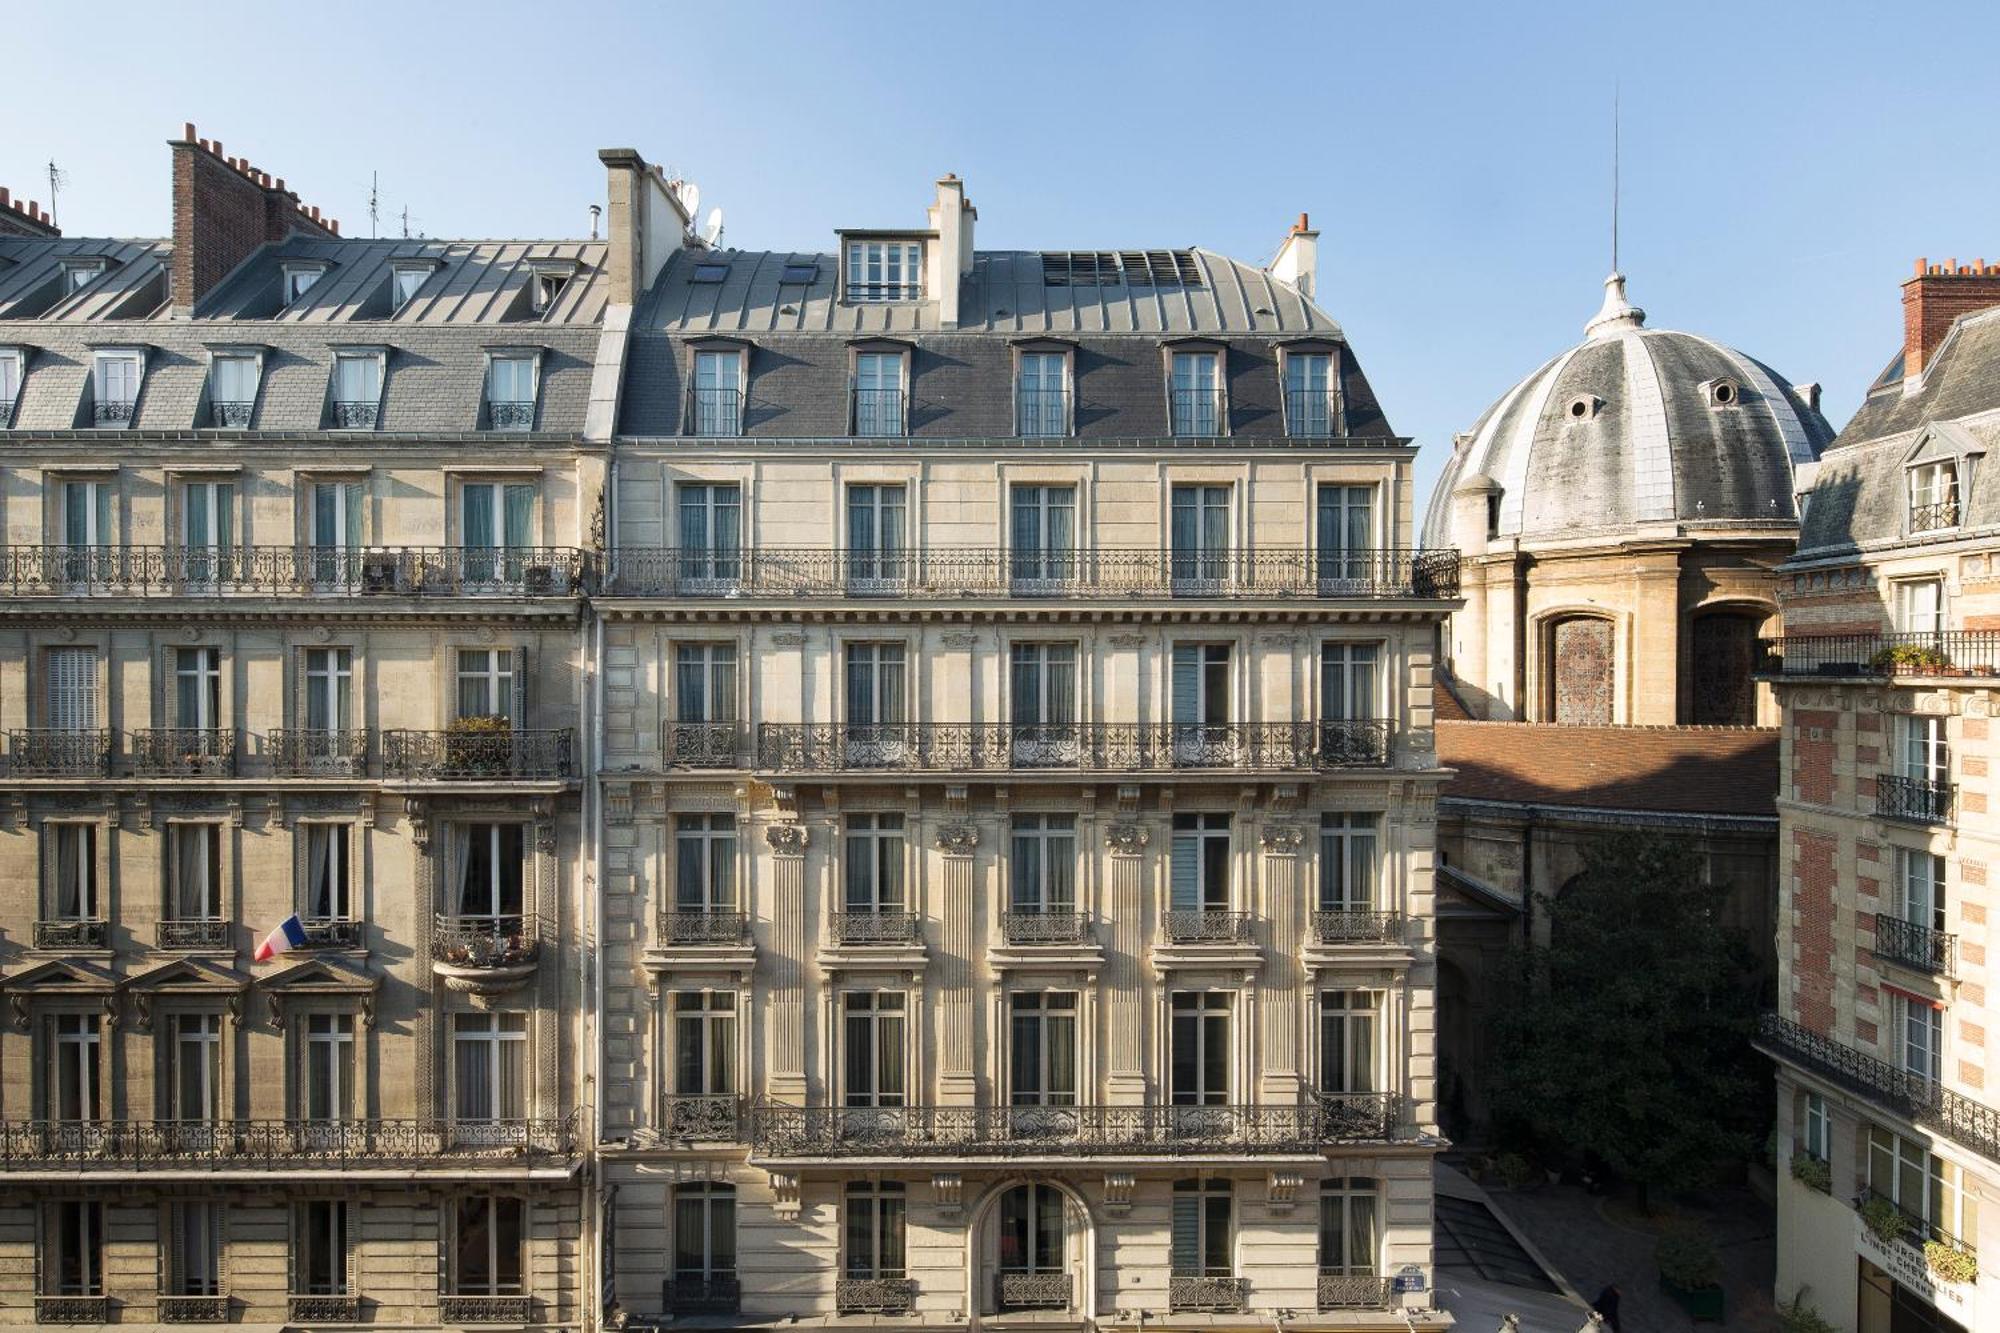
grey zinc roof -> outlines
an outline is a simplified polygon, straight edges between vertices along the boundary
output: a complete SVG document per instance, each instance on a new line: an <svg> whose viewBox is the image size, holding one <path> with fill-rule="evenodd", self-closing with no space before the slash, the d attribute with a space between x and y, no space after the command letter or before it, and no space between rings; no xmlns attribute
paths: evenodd
<svg viewBox="0 0 2000 1333"><path fill-rule="evenodd" d="M34 318L56 320L139 319L157 312L166 300L166 267L170 246L165 240L85 238L0 238L0 319ZM62 293L63 263L80 259L104 259L106 269L74 294Z"/></svg>
<svg viewBox="0 0 2000 1333"><path fill-rule="evenodd" d="M1342 336L1338 324L1294 289L1260 269L1196 248L1191 253L1202 280L1198 286L1045 286L1040 251L982 251L975 255L973 271L962 290L959 331L1028 335L1137 334L1240 334ZM686 334L766 333L905 334L939 331L935 301L845 303L839 300L837 255L727 250L673 255L643 301L634 329ZM811 286L780 284L786 264L816 262L818 273ZM730 271L721 283L691 283L695 265L726 263Z"/></svg>
<svg viewBox="0 0 2000 1333"><path fill-rule="evenodd" d="M1834 448L1911 431L1933 421L1946 421L2000 408L2000 308L1962 316L1926 368L1918 391L1908 394L1903 393L1900 353L1874 385L1865 401L1841 432Z"/></svg>
<svg viewBox="0 0 2000 1333"><path fill-rule="evenodd" d="M601 321L609 287L603 270L608 246L602 241L327 239L295 237L255 253L198 304L197 318L261 319L283 324L382 321L390 325L531 322L545 324L595 324ZM549 311L537 314L529 307L528 290L539 264L575 265L575 273ZM326 274L289 308L280 308L280 286L286 261L315 261L329 264ZM404 308L390 312L390 282L399 261L433 263L437 269Z"/></svg>

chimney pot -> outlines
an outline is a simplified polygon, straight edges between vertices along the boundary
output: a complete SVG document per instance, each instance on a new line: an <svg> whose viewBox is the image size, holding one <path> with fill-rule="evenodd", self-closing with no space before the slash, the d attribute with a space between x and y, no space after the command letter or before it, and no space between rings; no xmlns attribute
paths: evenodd
<svg viewBox="0 0 2000 1333"><path fill-rule="evenodd" d="M31 216L39 216L39 205L37 200L31 199L28 204L28 210Z"/></svg>
<svg viewBox="0 0 2000 1333"><path fill-rule="evenodd" d="M5 187L0 187L0 207L11 207L9 190Z"/></svg>
<svg viewBox="0 0 2000 1333"><path fill-rule="evenodd" d="M285 182L283 178L277 178L276 183L276 189L283 192L285 189Z"/></svg>
<svg viewBox="0 0 2000 1333"><path fill-rule="evenodd" d="M191 143L196 141L196 128L193 122L184 122L184 135L183 142L187 142Z"/></svg>
<svg viewBox="0 0 2000 1333"><path fill-rule="evenodd" d="M1295 233L1301 233L1310 230L1308 212L1302 211L1299 215L1298 220L1293 229Z"/></svg>

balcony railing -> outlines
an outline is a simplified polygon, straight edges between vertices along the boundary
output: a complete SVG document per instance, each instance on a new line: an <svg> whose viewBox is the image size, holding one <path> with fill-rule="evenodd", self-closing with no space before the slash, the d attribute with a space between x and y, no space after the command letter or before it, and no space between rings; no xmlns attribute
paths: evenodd
<svg viewBox="0 0 2000 1333"><path fill-rule="evenodd" d="M607 592L623 596L725 597L755 596L781 598L830 596L959 599L966 597L1156 599L1181 597L1304 599L1456 598L1459 591L1459 555L1454 549L1357 548L1335 551L1217 549L1194 553L1132 548L1086 550L959 547L885 551L803 547L725 548L634 547L617 550Z"/></svg>
<svg viewBox="0 0 2000 1333"><path fill-rule="evenodd" d="M112 736L108 729L31 729L8 731L7 736L9 771L13 777L104 777L109 773Z"/></svg>
<svg viewBox="0 0 2000 1333"><path fill-rule="evenodd" d="M1170 392L1171 434L1176 437L1210 437L1222 434L1226 421L1226 409L1220 389L1175 389Z"/></svg>
<svg viewBox="0 0 2000 1333"><path fill-rule="evenodd" d="M353 777L366 775L372 734L368 729L279 729L265 733L266 750L275 773L285 776L330 777Z"/></svg>
<svg viewBox="0 0 2000 1333"><path fill-rule="evenodd" d="M1286 427L1288 435L1295 438L1334 438L1341 434L1341 415L1338 394L1333 389L1287 389L1286 394Z"/></svg>
<svg viewBox="0 0 2000 1333"><path fill-rule="evenodd" d="M688 406L689 434L705 437L731 437L741 435L744 399L742 391L732 388L695 388L690 390Z"/></svg>
<svg viewBox="0 0 2000 1333"><path fill-rule="evenodd" d="M1908 514L1908 529L1912 534L1956 528L1960 521L1960 506L1955 498L1925 504L1911 504Z"/></svg>
<svg viewBox="0 0 2000 1333"><path fill-rule="evenodd" d="M350 950L362 948L363 940L363 923L357 920L341 919L316 919L309 918L301 920L306 936L305 949Z"/></svg>
<svg viewBox="0 0 2000 1333"><path fill-rule="evenodd" d="M35 1321L39 1324L103 1324L109 1321L110 1303L106 1295L46 1295L36 1294L35 1299Z"/></svg>
<svg viewBox="0 0 2000 1333"><path fill-rule="evenodd" d="M916 943L919 938L919 925L916 913L900 910L847 910L830 914L830 933L834 944L847 946L898 945Z"/></svg>
<svg viewBox="0 0 2000 1333"><path fill-rule="evenodd" d="M1317 1308L1322 1311L1345 1309L1386 1309L1390 1307L1392 1284L1389 1278L1369 1275L1320 1273L1317 1282Z"/></svg>
<svg viewBox="0 0 2000 1333"><path fill-rule="evenodd" d="M1403 918L1400 913L1369 910L1338 909L1314 911L1312 922L1315 940L1322 944L1394 942L1401 934Z"/></svg>
<svg viewBox="0 0 2000 1333"><path fill-rule="evenodd" d="M725 769L741 767L744 762L743 748L744 730L739 724L731 722L668 722L664 731L665 763L671 767Z"/></svg>
<svg viewBox="0 0 2000 1333"><path fill-rule="evenodd" d="M251 426L254 403L246 401L228 401L216 400L211 403L211 425L216 428L241 429Z"/></svg>
<svg viewBox="0 0 2000 1333"><path fill-rule="evenodd" d="M891 771L971 772L1072 770L1094 772L1200 769L1315 771L1384 766L1388 761L1389 724L1385 720L1217 725L1149 724L1034 724L904 723L860 725L768 723L758 726L756 768L776 772Z"/></svg>
<svg viewBox="0 0 2000 1333"><path fill-rule="evenodd" d="M916 1285L913 1279L885 1277L840 1277L836 1283L836 1311L841 1314L858 1313L906 1313L914 1307Z"/></svg>
<svg viewBox="0 0 2000 1333"><path fill-rule="evenodd" d="M721 1142L739 1141L741 1134L740 1101L734 1094L668 1094L663 1101L661 1136L671 1140Z"/></svg>
<svg viewBox="0 0 2000 1333"><path fill-rule="evenodd" d="M955 1155L1064 1156L1311 1153L1328 1143L1387 1140L1398 1121L1401 1100L1390 1093L1318 1094L1304 1104L1231 1105L800 1107L766 1101L751 1109L753 1155L776 1158Z"/></svg>
<svg viewBox="0 0 2000 1333"><path fill-rule="evenodd" d="M1002 1311L1030 1309L1067 1309L1072 1303L1073 1277L1068 1272L1002 1272L995 1275L995 1305Z"/></svg>
<svg viewBox="0 0 2000 1333"><path fill-rule="evenodd" d="M1090 941L1090 919L1088 915L1074 910L1031 909L1005 911L1002 921L1004 937L1009 945L1073 945Z"/></svg>
<svg viewBox="0 0 2000 1333"><path fill-rule="evenodd" d="M1020 437L1031 438L1063 437L1069 434L1069 393L1065 388L1023 389L1017 391L1017 430Z"/></svg>
<svg viewBox="0 0 2000 1333"><path fill-rule="evenodd" d="M488 428L495 431L527 431L532 429L535 417L535 403L531 401L490 401L488 405Z"/></svg>
<svg viewBox="0 0 2000 1333"><path fill-rule="evenodd" d="M732 1314L740 1308L741 1286L739 1278L734 1273L699 1276L678 1276L664 1280L662 1302L664 1311L670 1314Z"/></svg>
<svg viewBox="0 0 2000 1333"><path fill-rule="evenodd" d="M431 947L432 961L454 968L490 969L524 967L538 961L541 948L533 918L520 915L461 917L438 915L434 919Z"/></svg>
<svg viewBox="0 0 2000 1333"><path fill-rule="evenodd" d="M747 930L747 914L738 910L699 908L677 908L660 912L658 925L660 942L664 944L693 945L734 945L743 941Z"/></svg>
<svg viewBox="0 0 2000 1333"><path fill-rule="evenodd" d="M1959 1236L1929 1218L1922 1212L1897 1201L1882 1191L1871 1185L1863 1188L1854 1200L1857 1210L1870 1201L1878 1200L1889 1205L1903 1220L1905 1225L1902 1241L1921 1255L1925 1242L1934 1240L1971 1255L1976 1255L1977 1247L1974 1241Z"/></svg>
<svg viewBox="0 0 2000 1333"><path fill-rule="evenodd" d="M857 437L878 438L903 436L906 432L906 396L900 388L888 389L854 388L852 392L852 434Z"/></svg>
<svg viewBox="0 0 2000 1333"><path fill-rule="evenodd" d="M65 918L37 920L33 924L34 947L43 950L103 949L108 947L109 926L106 920Z"/></svg>
<svg viewBox="0 0 2000 1333"><path fill-rule="evenodd" d="M232 925L230 921L220 918L195 918L160 921L158 927L158 947L164 950L200 950L223 949L229 947Z"/></svg>
<svg viewBox="0 0 2000 1333"><path fill-rule="evenodd" d="M568 779L573 773L573 730L565 728L552 730L474 731L388 730L383 735L385 773L391 778L426 780Z"/></svg>
<svg viewBox="0 0 2000 1333"><path fill-rule="evenodd" d="M288 1295L288 1318L292 1324L349 1324L358 1322L360 1314L360 1297L353 1294L304 1294L294 1293Z"/></svg>
<svg viewBox="0 0 2000 1333"><path fill-rule="evenodd" d="M228 1295L167 1295L156 1297L156 1317L160 1323L228 1323L231 1305Z"/></svg>
<svg viewBox="0 0 2000 1333"><path fill-rule="evenodd" d="M335 428L372 430L377 427L379 416L379 401L336 401L333 405L332 417Z"/></svg>
<svg viewBox="0 0 2000 1333"><path fill-rule="evenodd" d="M496 1160L511 1166L570 1159L578 1152L577 1117L513 1120L469 1134L465 1125L432 1119L147 1121L0 1121L0 1170L111 1170L170 1166L337 1170L376 1166L419 1167L441 1163L472 1165Z"/></svg>
<svg viewBox="0 0 2000 1333"><path fill-rule="evenodd" d="M1768 1013L1761 1016L1756 1044L1767 1054L1819 1076L1990 1159L2000 1158L2000 1111L1777 1015Z"/></svg>
<svg viewBox="0 0 2000 1333"><path fill-rule="evenodd" d="M1947 977L1954 976L1955 935L1886 913L1876 913L1873 954L1913 969Z"/></svg>
<svg viewBox="0 0 2000 1333"><path fill-rule="evenodd" d="M0 548L0 593L23 597L326 596L576 596L586 587L589 561L585 552L569 547L420 547L244 546L224 547L19 545Z"/></svg>
<svg viewBox="0 0 2000 1333"><path fill-rule="evenodd" d="M1254 917L1250 913L1210 909L1176 909L1165 912L1162 922L1163 934L1169 942L1177 944L1230 944L1250 941Z"/></svg>
<svg viewBox="0 0 2000 1333"><path fill-rule="evenodd" d="M1923 823L1945 823L1954 817L1955 785L1948 782L1885 774L1877 777L1875 811L1881 817Z"/></svg>
<svg viewBox="0 0 2000 1333"><path fill-rule="evenodd" d="M1783 636L1761 641L1758 672L1768 676L1886 677L1895 675L2000 677L2000 630L1957 630L1947 631Z"/></svg>
<svg viewBox="0 0 2000 1333"><path fill-rule="evenodd" d="M491 1324L521 1327L535 1322L534 1298L521 1295L493 1295L441 1294L438 1298L439 1321L448 1325Z"/></svg>
<svg viewBox="0 0 2000 1333"><path fill-rule="evenodd" d="M1169 1283L1169 1309L1174 1312L1230 1313L1240 1311L1244 1305L1248 1287L1247 1279L1237 1277L1172 1274Z"/></svg>
<svg viewBox="0 0 2000 1333"><path fill-rule="evenodd" d="M129 425L136 416L136 400L100 400L92 404L93 424L99 426L121 427Z"/></svg>
<svg viewBox="0 0 2000 1333"><path fill-rule="evenodd" d="M154 728L129 731L130 762L134 775L148 777L229 777L235 773L235 731L227 728Z"/></svg>

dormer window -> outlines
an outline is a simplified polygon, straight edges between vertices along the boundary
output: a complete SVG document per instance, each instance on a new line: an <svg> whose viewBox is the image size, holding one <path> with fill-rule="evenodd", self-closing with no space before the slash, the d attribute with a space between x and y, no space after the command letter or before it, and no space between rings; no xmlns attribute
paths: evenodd
<svg viewBox="0 0 2000 1333"><path fill-rule="evenodd" d="M331 387L333 424L339 429L374 430L378 424L385 354L377 348L337 352Z"/></svg>
<svg viewBox="0 0 2000 1333"><path fill-rule="evenodd" d="M533 350L525 351L493 352L489 355L486 384L488 428L497 431L529 431L534 425L539 357Z"/></svg>
<svg viewBox="0 0 2000 1333"><path fill-rule="evenodd" d="M282 266L282 293L284 304L290 306L302 298L320 279L326 271L326 266L322 264L287 263Z"/></svg>
<svg viewBox="0 0 2000 1333"><path fill-rule="evenodd" d="M0 429L7 429L11 424L22 381L23 355L19 349L0 347Z"/></svg>
<svg viewBox="0 0 2000 1333"><path fill-rule="evenodd" d="M429 263L419 264L402 264L394 267L392 279L393 285L392 297L394 311L400 312L420 291L435 270L435 266Z"/></svg>
<svg viewBox="0 0 2000 1333"><path fill-rule="evenodd" d="M1285 417L1288 435L1299 438L1330 438L1340 433L1339 384L1337 362L1331 352L1287 350L1284 355L1285 389Z"/></svg>
<svg viewBox="0 0 2000 1333"><path fill-rule="evenodd" d="M900 240L857 240L848 242L846 254L846 300L855 303L918 300L922 294L922 247L920 242Z"/></svg>
<svg viewBox="0 0 2000 1333"><path fill-rule="evenodd" d="M61 266L64 294L68 295L79 291L104 273L106 266L105 260L100 259L77 259L64 261Z"/></svg>
<svg viewBox="0 0 2000 1333"><path fill-rule="evenodd" d="M211 424L219 428L248 428L251 423L260 380L260 359L253 353L234 352L217 354L211 362L210 387Z"/></svg>
<svg viewBox="0 0 2000 1333"><path fill-rule="evenodd" d="M93 398L92 409L93 424L101 427L122 428L130 426L134 418L143 377L144 357L141 351L134 349L101 349L94 354L92 381Z"/></svg>
<svg viewBox="0 0 2000 1333"><path fill-rule="evenodd" d="M1910 469L1908 526L1911 534L1956 528L1960 521L1960 481L1957 461L1953 460L1938 460L1920 464Z"/></svg>
<svg viewBox="0 0 2000 1333"><path fill-rule="evenodd" d="M545 314L554 307L575 270L573 265L560 265L545 263L535 266L529 289L531 308L534 314Z"/></svg>
<svg viewBox="0 0 2000 1333"><path fill-rule="evenodd" d="M1220 355L1213 351L1175 351L1171 357L1170 400L1171 432L1176 437L1208 437L1220 434L1223 421Z"/></svg>

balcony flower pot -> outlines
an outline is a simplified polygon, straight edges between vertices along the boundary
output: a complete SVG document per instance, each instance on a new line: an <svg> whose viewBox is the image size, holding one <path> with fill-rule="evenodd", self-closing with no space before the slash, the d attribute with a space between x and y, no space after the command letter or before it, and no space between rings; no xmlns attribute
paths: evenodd
<svg viewBox="0 0 2000 1333"><path fill-rule="evenodd" d="M510 767L512 723L507 717L498 715L480 715L460 718L449 723L445 740L445 764L449 771L474 774L505 773Z"/></svg>
<svg viewBox="0 0 2000 1333"><path fill-rule="evenodd" d="M1859 1209L1861 1220L1874 1237L1886 1245L1892 1245L1904 1239L1909 1231L1909 1222L1890 1200L1872 1195L1862 1203Z"/></svg>
<svg viewBox="0 0 2000 1333"><path fill-rule="evenodd" d="M1721 1264L1712 1244L1705 1234L1690 1227L1677 1227L1663 1234L1656 1248L1656 1260L1660 1273L1660 1287L1695 1321L1724 1322L1725 1293L1721 1283Z"/></svg>
<svg viewBox="0 0 2000 1333"><path fill-rule="evenodd" d="M1795 1153L1791 1160L1791 1173L1794 1179L1807 1187L1822 1193L1830 1193L1831 1175L1830 1164L1803 1153Z"/></svg>
<svg viewBox="0 0 2000 1333"><path fill-rule="evenodd" d="M1956 1284L1970 1284L1978 1279L1978 1263L1976 1255L1952 1243L1933 1239L1926 1241L1923 1247L1926 1264L1931 1274L1941 1280Z"/></svg>

